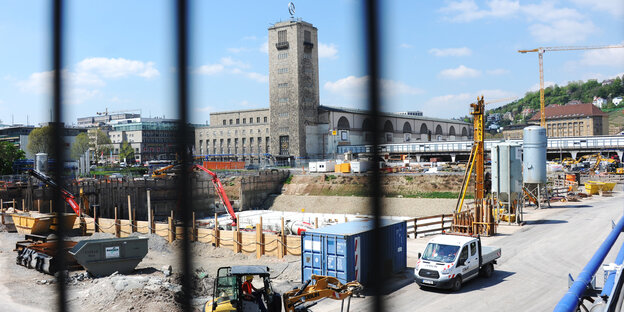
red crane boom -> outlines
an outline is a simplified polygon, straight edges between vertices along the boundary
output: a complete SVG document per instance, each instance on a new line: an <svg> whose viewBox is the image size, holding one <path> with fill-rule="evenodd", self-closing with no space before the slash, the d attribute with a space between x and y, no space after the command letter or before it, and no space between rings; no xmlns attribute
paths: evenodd
<svg viewBox="0 0 624 312"><path fill-rule="evenodd" d="M66 189L55 182L54 180L43 173L36 170L29 170L28 173L32 176L40 180L46 184L56 189L60 190L61 193L64 199L70 206L76 214L80 214L79 209L80 211L79 205L76 203L74 195Z"/></svg>
<svg viewBox="0 0 624 312"><path fill-rule="evenodd" d="M226 206L227 210L231 217L232 221L232 226L236 226L237 222L237 218L225 191L221 183L216 174L201 165L196 164L192 167L195 169L201 170L207 173L212 177L212 181L216 191L222 203Z"/></svg>

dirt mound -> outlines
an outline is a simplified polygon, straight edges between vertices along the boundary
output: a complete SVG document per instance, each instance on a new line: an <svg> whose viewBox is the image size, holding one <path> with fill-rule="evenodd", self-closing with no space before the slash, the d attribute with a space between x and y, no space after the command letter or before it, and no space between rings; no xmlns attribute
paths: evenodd
<svg viewBox="0 0 624 312"><path fill-rule="evenodd" d="M346 175L334 173L328 173L326 174L318 174L294 175L290 183L284 185L282 194L291 195L345 196L367 196L370 176L364 175ZM385 175L382 181L383 194L390 197L403 196L418 196L425 193L436 192L459 192L461 187L463 176L459 174L406 174L404 175Z"/></svg>
<svg viewBox="0 0 624 312"><path fill-rule="evenodd" d="M371 215L370 204L371 199L368 197L346 196L308 196L286 195L279 195L270 198L265 204L267 209L278 211L283 211L319 213L352 214ZM421 217L442 214L453 213L458 199L445 199L441 198L437 199L425 198L389 198L385 197L382 201L383 205L383 214L389 216Z"/></svg>
<svg viewBox="0 0 624 312"><path fill-rule="evenodd" d="M165 278L160 272L155 271L147 275L114 275L102 278L87 278L69 285L69 300L75 310L92 311L98 310L121 311L180 311L180 306L177 300L182 287L170 278Z"/></svg>

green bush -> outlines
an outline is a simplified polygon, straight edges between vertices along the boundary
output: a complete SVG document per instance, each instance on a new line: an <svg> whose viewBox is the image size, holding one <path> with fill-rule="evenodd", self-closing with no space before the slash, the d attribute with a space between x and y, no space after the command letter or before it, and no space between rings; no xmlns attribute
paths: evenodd
<svg viewBox="0 0 624 312"><path fill-rule="evenodd" d="M325 181L329 181L333 180L337 178L335 175L325 175Z"/></svg>

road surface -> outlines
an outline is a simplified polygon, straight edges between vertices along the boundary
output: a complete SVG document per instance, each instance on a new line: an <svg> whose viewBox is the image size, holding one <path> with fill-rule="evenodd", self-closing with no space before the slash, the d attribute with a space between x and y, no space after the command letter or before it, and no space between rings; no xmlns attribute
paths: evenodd
<svg viewBox="0 0 624 312"><path fill-rule="evenodd" d="M396 290L383 297L386 311L551 311L566 292L569 273L576 277L612 229L612 220L617 223L622 214L624 206L624 194L617 192L611 197L602 197L598 196L575 203L557 203L552 208L537 210L530 208L525 209L525 226L499 226L499 236L483 239L484 245L502 247L502 256L499 260L492 277L488 279L479 277L466 283L460 291L454 292L431 289L421 289L413 282L394 283ZM417 253L423 250L429 238L408 239L408 266L413 268L417 259ZM364 298L353 298L351 302L351 311L372 311L373 296ZM340 301L324 300L314 307L312 311L340 311ZM620 237L615 244L605 262L613 261L624 240ZM597 273L597 286L603 286L603 273L601 269Z"/></svg>

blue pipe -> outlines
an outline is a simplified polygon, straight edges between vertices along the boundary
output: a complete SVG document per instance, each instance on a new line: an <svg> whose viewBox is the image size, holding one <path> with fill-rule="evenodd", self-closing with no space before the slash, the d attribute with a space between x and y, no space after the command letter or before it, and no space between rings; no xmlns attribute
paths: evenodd
<svg viewBox="0 0 624 312"><path fill-rule="evenodd" d="M617 274L617 271L612 271L608 273L608 275L605 284L601 293L601 296L610 296L612 292L616 274ZM624 261L624 242L616 258L615 263L617 265L621 265Z"/></svg>
<svg viewBox="0 0 624 312"><path fill-rule="evenodd" d="M624 228L624 216L623 216L612 231L601 245L581 272L567 292L555 307L553 311L558 312L573 312L577 309L581 299L592 279L608 253Z"/></svg>

